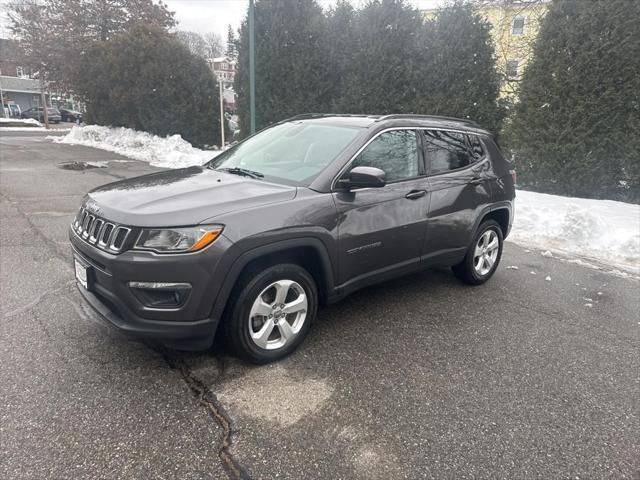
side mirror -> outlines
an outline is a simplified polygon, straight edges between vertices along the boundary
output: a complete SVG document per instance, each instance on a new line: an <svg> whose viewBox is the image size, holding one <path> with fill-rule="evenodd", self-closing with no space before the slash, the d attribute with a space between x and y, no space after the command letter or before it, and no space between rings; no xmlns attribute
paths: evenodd
<svg viewBox="0 0 640 480"><path fill-rule="evenodd" d="M359 188L378 188L386 185L386 173L382 170L374 167L358 166L349 171L348 178L343 178L338 181L338 185L348 190Z"/></svg>

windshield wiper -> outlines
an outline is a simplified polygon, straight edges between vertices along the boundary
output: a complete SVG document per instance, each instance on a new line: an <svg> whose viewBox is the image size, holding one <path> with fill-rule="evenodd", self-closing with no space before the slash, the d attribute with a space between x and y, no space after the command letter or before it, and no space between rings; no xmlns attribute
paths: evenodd
<svg viewBox="0 0 640 480"><path fill-rule="evenodd" d="M247 176L253 178L262 178L265 176L262 173L238 167L225 167L221 168L217 168L216 170L238 175Z"/></svg>

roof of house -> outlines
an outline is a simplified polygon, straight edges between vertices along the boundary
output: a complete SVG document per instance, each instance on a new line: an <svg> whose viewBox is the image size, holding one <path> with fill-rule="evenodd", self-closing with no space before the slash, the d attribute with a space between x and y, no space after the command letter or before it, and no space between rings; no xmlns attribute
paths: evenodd
<svg viewBox="0 0 640 480"><path fill-rule="evenodd" d="M40 93L40 86L39 81L34 79L17 77L5 76L0 76L0 86L3 91L13 92L32 93Z"/></svg>

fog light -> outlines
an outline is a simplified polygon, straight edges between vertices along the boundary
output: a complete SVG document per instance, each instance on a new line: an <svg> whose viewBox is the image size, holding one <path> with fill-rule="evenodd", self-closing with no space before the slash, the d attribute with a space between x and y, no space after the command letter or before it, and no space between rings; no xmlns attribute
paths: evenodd
<svg viewBox="0 0 640 480"><path fill-rule="evenodd" d="M129 282L129 285L135 297L144 305L151 308L177 308L183 305L186 301L191 290L191 284L187 283L157 282Z"/></svg>

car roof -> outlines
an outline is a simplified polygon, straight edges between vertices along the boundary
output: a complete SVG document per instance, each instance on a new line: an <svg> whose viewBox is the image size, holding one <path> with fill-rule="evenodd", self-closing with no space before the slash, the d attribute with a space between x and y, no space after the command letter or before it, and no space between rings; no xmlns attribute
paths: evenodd
<svg viewBox="0 0 640 480"><path fill-rule="evenodd" d="M342 125L368 128L373 126L380 127L399 127L403 126L412 127L434 127L455 129L477 133L492 135L491 133L483 128L472 120L452 117L429 115L407 114L376 115L344 114L331 114L309 113L291 117L282 122L295 121L311 121L321 123L341 124Z"/></svg>

